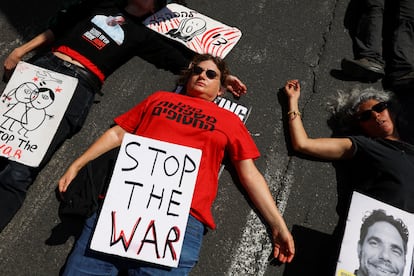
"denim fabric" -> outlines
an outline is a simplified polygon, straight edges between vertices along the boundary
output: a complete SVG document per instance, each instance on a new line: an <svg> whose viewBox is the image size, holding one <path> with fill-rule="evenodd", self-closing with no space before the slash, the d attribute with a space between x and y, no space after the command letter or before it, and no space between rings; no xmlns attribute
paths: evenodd
<svg viewBox="0 0 414 276"><path fill-rule="evenodd" d="M386 72L392 77L396 78L414 70L414 51L411 50L414 48L414 1L410 0L363 0L361 15L358 22L353 44L355 57L357 59L364 57L375 61L382 64L386 63Z"/></svg>
<svg viewBox="0 0 414 276"><path fill-rule="evenodd" d="M192 268L194 267L198 260L205 228L203 224L190 215L188 221L182 248L179 264L177 268L169 268L157 266L145 263L145 264L129 260L102 254L88 249L88 247L96 220L96 212L86 222L82 233L67 261L63 276L101 275L104 276L117 275L120 270L128 271L128 275L136 276L141 275L161 276L162 275L188 275Z"/></svg>
<svg viewBox="0 0 414 276"><path fill-rule="evenodd" d="M13 161L9 161L5 168L0 172L0 232L2 231L22 205L26 197L26 193L29 185L31 184L36 173L33 169L29 167Z"/></svg>
<svg viewBox="0 0 414 276"><path fill-rule="evenodd" d="M38 168L29 167L12 161L4 161L7 163L0 173L0 233L19 209L25 199L27 190L34 181L40 169L44 167L62 143L80 130L93 103L95 93L85 80L80 77L73 69L73 65L60 59L49 53L31 61L32 64L61 73L78 78L79 81L71 101L46 154Z"/></svg>

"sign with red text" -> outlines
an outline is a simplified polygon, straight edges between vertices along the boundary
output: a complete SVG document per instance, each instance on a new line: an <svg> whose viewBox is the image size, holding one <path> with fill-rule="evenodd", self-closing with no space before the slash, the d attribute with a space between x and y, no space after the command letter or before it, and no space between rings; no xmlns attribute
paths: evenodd
<svg viewBox="0 0 414 276"><path fill-rule="evenodd" d="M130 134L125 134L105 199L91 242L91 249L110 254L171 267L177 267L180 255L199 167L202 154L201 150L156 140Z"/></svg>
<svg viewBox="0 0 414 276"><path fill-rule="evenodd" d="M220 22L210 18L196 11L175 3L168 5L156 13L146 19L143 23L149 28L157 32L170 39L177 41L193 51L202 54L206 53L223 58L226 56L237 43L241 37L241 31L237 28L228 26Z"/></svg>
<svg viewBox="0 0 414 276"><path fill-rule="evenodd" d="M29 166L37 167L43 158L66 110L78 83L78 79L23 62L19 62L1 97L0 104L0 155Z"/></svg>
<svg viewBox="0 0 414 276"><path fill-rule="evenodd" d="M414 224L414 215L410 213L392 206L360 193L354 192L352 198L343 239L341 246L340 255L337 263L336 276L375 275L388 275L409 276L413 276Z"/></svg>

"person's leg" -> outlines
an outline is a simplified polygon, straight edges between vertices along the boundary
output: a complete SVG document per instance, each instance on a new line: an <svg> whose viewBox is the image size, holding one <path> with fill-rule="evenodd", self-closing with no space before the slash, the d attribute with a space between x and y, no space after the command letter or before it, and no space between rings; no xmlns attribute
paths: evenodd
<svg viewBox="0 0 414 276"><path fill-rule="evenodd" d="M133 276L143 275L152 276L169 276L173 275L180 276L189 275L191 269L195 266L198 261L205 229L204 225L196 219L190 215L188 221L184 239L178 267L176 268L164 268L153 266L143 266L133 269L129 269L128 275Z"/></svg>
<svg viewBox="0 0 414 276"><path fill-rule="evenodd" d="M26 197L26 193L28 188L33 182L37 172L34 168L29 167L13 161L9 161L5 168L0 172L0 233L10 221L16 213L21 207Z"/></svg>
<svg viewBox="0 0 414 276"><path fill-rule="evenodd" d="M81 235L77 241L68 259L64 269L63 276L78 276L87 275L114 276L118 275L118 269L113 263L108 260L103 259L99 258L97 254L93 252L88 249L89 242L92 234L97 217L96 213L86 220L83 231Z"/></svg>
<svg viewBox="0 0 414 276"><path fill-rule="evenodd" d="M361 7L363 9L355 31L352 38L353 42L354 59L343 59L341 66L344 72L349 75L358 79L369 81L375 81L384 76L384 62L382 54L382 44L383 20L385 0L365 0Z"/></svg>
<svg viewBox="0 0 414 276"><path fill-rule="evenodd" d="M392 36L392 47L389 61L387 61L387 71L393 86L400 85L411 85L410 88L414 88L414 13L414 1L410 0L398 0L399 6L396 8L394 21L395 27Z"/></svg>
<svg viewBox="0 0 414 276"><path fill-rule="evenodd" d="M378 62L376 63L384 64L382 56L382 42L383 22L384 8L385 0L365 0L364 10L359 21L354 40L354 51L355 59L366 58Z"/></svg>

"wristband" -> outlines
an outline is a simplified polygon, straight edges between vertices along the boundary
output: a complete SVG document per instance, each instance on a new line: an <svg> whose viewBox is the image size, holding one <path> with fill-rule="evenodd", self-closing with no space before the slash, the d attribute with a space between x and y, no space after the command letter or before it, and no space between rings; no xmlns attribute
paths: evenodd
<svg viewBox="0 0 414 276"><path fill-rule="evenodd" d="M292 114L296 117L296 116L300 116L301 117L302 116L301 112L293 110L289 111L287 114L288 116Z"/></svg>

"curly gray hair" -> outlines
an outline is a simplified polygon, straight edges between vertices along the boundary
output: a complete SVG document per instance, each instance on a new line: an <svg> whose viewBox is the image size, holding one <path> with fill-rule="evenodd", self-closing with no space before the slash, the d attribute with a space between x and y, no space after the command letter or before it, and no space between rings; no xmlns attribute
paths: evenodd
<svg viewBox="0 0 414 276"><path fill-rule="evenodd" d="M382 90L371 87L363 89L356 87L349 92L338 91L337 97L328 103L328 110L331 112L332 116L329 123L336 131L342 134L354 134L359 130L358 124L356 124L355 116L359 107L362 103L372 99L381 102L386 102L391 103L390 106L393 107L392 111L395 111L396 106L394 97L392 93L387 91Z"/></svg>

